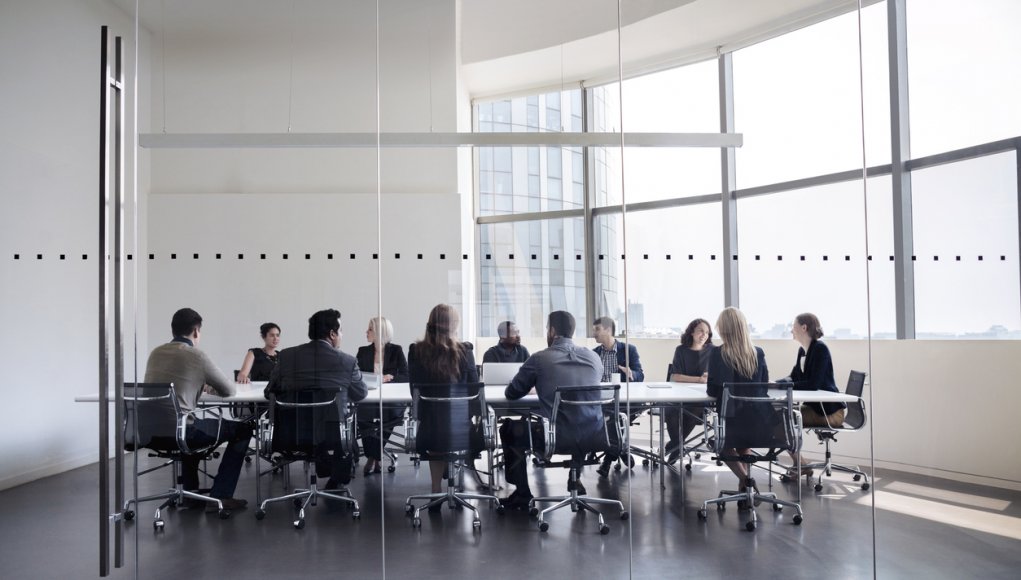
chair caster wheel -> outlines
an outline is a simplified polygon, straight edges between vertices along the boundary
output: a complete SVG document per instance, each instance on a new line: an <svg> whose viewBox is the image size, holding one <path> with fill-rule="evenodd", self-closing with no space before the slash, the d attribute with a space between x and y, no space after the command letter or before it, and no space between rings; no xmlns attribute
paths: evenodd
<svg viewBox="0 0 1021 580"><path fill-rule="evenodd" d="M784 483L787 483L793 480L785 474L781 474L779 477L780 481Z"/></svg>
<svg viewBox="0 0 1021 580"><path fill-rule="evenodd" d="M360 511L357 511L357 510L352 512L352 519L355 520L359 520L361 519L361 515Z"/></svg>
<svg viewBox="0 0 1021 580"><path fill-rule="evenodd" d="M154 520L153 524L154 530L154 532L158 532L163 531L165 523L162 519L158 519L160 520Z"/></svg>
<svg viewBox="0 0 1021 580"><path fill-rule="evenodd" d="M505 507L501 504L499 504L496 508L496 513L501 516L505 514Z"/></svg>
<svg viewBox="0 0 1021 580"><path fill-rule="evenodd" d="M396 469L394 465L390 465L387 469L388 473L394 473Z"/></svg>
<svg viewBox="0 0 1021 580"><path fill-rule="evenodd" d="M414 507L410 504L406 504L405 507L405 511L406 515L410 515L414 512Z"/></svg>
<svg viewBox="0 0 1021 580"><path fill-rule="evenodd" d="M692 469L692 465L690 464L686 464L685 467L686 471L689 471L689 473Z"/></svg>
<svg viewBox="0 0 1021 580"><path fill-rule="evenodd" d="M134 519L135 514L133 510L126 510L123 515L124 520L126 521L130 521Z"/></svg>
<svg viewBox="0 0 1021 580"><path fill-rule="evenodd" d="M697 460L701 458L701 454L699 453L695 453L693 458Z"/></svg>
<svg viewBox="0 0 1021 580"><path fill-rule="evenodd" d="M707 512L705 509L701 509L697 511L697 516L700 521L706 521L707 519Z"/></svg>
<svg viewBox="0 0 1021 580"><path fill-rule="evenodd" d="M745 529L750 532L755 530L756 528L756 524L754 521L750 521L745 524Z"/></svg>
<svg viewBox="0 0 1021 580"><path fill-rule="evenodd" d="M256 519L260 521L264 519L266 514L265 510L259 509L255 511L255 515Z"/></svg>
<svg viewBox="0 0 1021 580"><path fill-rule="evenodd" d="M622 464L618 463L614 465L614 469L616 472L620 472L621 470L621 465Z"/></svg>
<svg viewBox="0 0 1021 580"><path fill-rule="evenodd" d="M231 513L230 511L225 509L222 509L218 511L218 515L219 519L224 520L228 519Z"/></svg>
<svg viewBox="0 0 1021 580"><path fill-rule="evenodd" d="M723 465L722 461L717 460L716 462L716 466L718 466L718 467Z"/></svg>
<svg viewBox="0 0 1021 580"><path fill-rule="evenodd" d="M857 481L856 482L861 480L861 475L859 474L855 474L853 477L853 481Z"/></svg>
<svg viewBox="0 0 1021 580"><path fill-rule="evenodd" d="M725 512L726 508L726 504L722 503L717 503L719 504L716 504L718 512Z"/></svg>
<svg viewBox="0 0 1021 580"><path fill-rule="evenodd" d="M251 457L246 456L243 461L247 464L251 464L252 462L252 461Z"/></svg>
<svg viewBox="0 0 1021 580"><path fill-rule="evenodd" d="M535 507L530 507L532 508L529 508L528 512L530 516L534 517L538 516L539 512L539 509Z"/></svg>
<svg viewBox="0 0 1021 580"><path fill-rule="evenodd" d="M305 526L305 520L303 519L298 519L293 522L293 526L297 529L303 529Z"/></svg>
<svg viewBox="0 0 1021 580"><path fill-rule="evenodd" d="M538 524L538 529L542 532L547 532L549 528L549 524L548 523L543 521Z"/></svg>
<svg viewBox="0 0 1021 580"><path fill-rule="evenodd" d="M608 534L610 530L609 526L604 524L605 525L601 525L599 529L599 533L602 535L606 535Z"/></svg>
<svg viewBox="0 0 1021 580"><path fill-rule="evenodd" d="M628 520L629 518L629 512L625 511L623 511L620 515L620 519L623 520Z"/></svg>
<svg viewBox="0 0 1021 580"><path fill-rule="evenodd" d="M867 491L870 487L870 484L867 482L862 484L861 488L863 491Z"/></svg>
<svg viewBox="0 0 1021 580"><path fill-rule="evenodd" d="M481 521L479 520L474 520L472 525L474 530L480 530L481 528Z"/></svg>
<svg viewBox="0 0 1021 580"><path fill-rule="evenodd" d="M821 484L817 483L814 487L814 489L817 493L818 492L822 491L823 487Z"/></svg>
<svg viewBox="0 0 1021 580"><path fill-rule="evenodd" d="M642 464L644 466L648 466L650 462L648 459L643 459Z"/></svg>
<svg viewBox="0 0 1021 580"><path fill-rule="evenodd" d="M772 504L772 507L773 511L778 512L782 511L783 508L784 507L778 504Z"/></svg>
<svg viewBox="0 0 1021 580"><path fill-rule="evenodd" d="M793 517L793 521L795 525L799 525L803 522L803 517L800 515L796 515Z"/></svg>
<svg viewBox="0 0 1021 580"><path fill-rule="evenodd" d="M412 519L412 527L415 528L420 528L421 526L421 519L420 517L416 517Z"/></svg>

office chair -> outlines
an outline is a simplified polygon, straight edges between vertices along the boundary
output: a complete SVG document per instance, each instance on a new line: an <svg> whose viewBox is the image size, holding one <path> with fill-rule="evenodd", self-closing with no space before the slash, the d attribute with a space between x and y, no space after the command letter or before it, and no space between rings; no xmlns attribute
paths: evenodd
<svg viewBox="0 0 1021 580"><path fill-rule="evenodd" d="M149 456L166 459L172 466L174 487L163 493L127 500L123 507L123 518L128 521L134 520L135 512L130 509L131 505L150 501L165 500L155 511L153 526L155 531L163 531L165 524L162 515L162 509L182 504L185 498L217 504L219 517L225 520L230 514L219 499L184 489L181 463L184 458L190 456L207 457L221 443L219 435L222 417L207 410L197 410L186 413L181 411L173 383L124 383L124 430L125 450L134 452L144 448L152 450ZM218 422L216 443L192 449L187 439L187 426L191 417L200 412L215 415ZM144 471L143 474L165 466L166 464Z"/></svg>
<svg viewBox="0 0 1021 580"><path fill-rule="evenodd" d="M620 511L620 519L627 520L629 515L620 501L611 499L584 497L579 495L579 479L581 468L586 464L585 456L594 452L617 454L628 448L627 426L629 418L620 412L619 397L620 385L559 387L555 391L551 418L537 417L542 423L545 436L542 467L569 467L569 496L536 497L529 501L529 514L538 517L539 531L546 532L550 528L545 516L557 510L570 505L572 512L587 511L597 514L599 532L605 536L609 531L602 514L591 506L600 504L616 506ZM571 455L571 460L555 463L551 461L554 455ZM540 502L557 502L556 504L540 511L535 505Z"/></svg>
<svg viewBox="0 0 1021 580"><path fill-rule="evenodd" d="M445 504L451 508L466 507L472 511L474 531L482 528L477 508L466 500L489 500L497 507L497 513L503 514L504 509L496 496L483 494L458 492L457 486L467 462L475 455L483 450L492 451L495 447L495 412L486 405L484 383L427 384L411 383L412 403L410 415L405 427L405 441L410 451L427 460L446 460L447 491L414 495L407 497L405 510L412 518L412 526L418 529L421 525L420 510ZM426 500L425 504L413 505L413 500Z"/></svg>
<svg viewBox="0 0 1021 580"><path fill-rule="evenodd" d="M366 417L363 411L361 420L358 425L358 435L363 441L363 447L367 449L371 445L378 447L381 439L385 438L385 443L382 447L382 454L389 462L387 469L388 473L395 473L398 462L396 452L406 452L406 447L403 443L395 442L393 438L403 439L403 435L394 431L395 427L401 427L405 422L404 410L400 409L399 414L392 409L384 408L381 416L376 408L370 417ZM415 458L411 458L417 467L418 463Z"/></svg>
<svg viewBox="0 0 1021 580"><path fill-rule="evenodd" d="M683 430L683 421L685 416L691 417L700 421L701 432L694 434L690 434L682 443L678 453L689 460L684 467L688 472L692 470L694 460L700 459L703 453L708 454L712 453L712 441L714 430L714 422L715 412L709 403L696 405L700 411L694 411L686 407L681 407L679 419L678 430ZM671 382L671 377L675 373L671 362L668 366L666 382ZM722 465L721 461L717 461L717 465ZM672 461L667 462L672 465Z"/></svg>
<svg viewBox="0 0 1021 580"><path fill-rule="evenodd" d="M769 383L724 383L718 418L715 449L716 459L723 461L738 461L747 465L749 469L757 461L774 462L782 451L791 451L797 453L800 446L800 413L795 413L791 386L787 387L784 400L774 400L769 396L768 389L782 386ZM775 511L781 511L783 507L793 507L797 512L793 519L794 524L799 525L803 522L803 513L799 503L778 499L774 493L760 493L757 489L754 478L749 475L743 482L744 491L722 491L719 497L704 501L697 515L700 521L706 521L709 504L715 504L720 512L724 511L726 503L739 501L739 508L750 509L751 517L744 527L749 531L756 529L757 517L754 506L761 502L770 503ZM734 454L729 452L751 448L767 448L765 453Z"/></svg>
<svg viewBox="0 0 1021 580"><path fill-rule="evenodd" d="M344 503L351 507L353 520L361 519L359 505L346 488L334 492L318 489L316 468L310 468L311 463L331 461L328 451L349 455L353 452L356 416L345 409L338 409L336 394L316 389L302 389L271 396L268 421L261 425L259 437L260 453L256 456L257 465L262 455L274 453L279 455L278 465L289 469L289 463L300 461L304 463L308 486L285 495L262 500L254 515L259 520L264 519L269 504L291 500L298 511L297 517L292 523L297 530L305 527L305 509L310 505L316 505L320 497ZM261 501L261 478L257 478L257 501Z"/></svg>
<svg viewBox="0 0 1021 580"><path fill-rule="evenodd" d="M830 448L830 441L837 442L836 434L843 432L853 432L862 429L867 422L864 402L862 398L866 373L854 370L850 371L845 393L857 397L857 401L848 404L844 422L842 426L810 426L805 428L814 432L821 443L825 443L825 457L823 462L819 462L804 464L802 468L820 469L820 473L814 488L817 492L822 490L822 475L831 476L834 470L853 474L853 481L865 480L861 485L861 490L868 490L870 486L868 475L857 466L850 466L833 463Z"/></svg>

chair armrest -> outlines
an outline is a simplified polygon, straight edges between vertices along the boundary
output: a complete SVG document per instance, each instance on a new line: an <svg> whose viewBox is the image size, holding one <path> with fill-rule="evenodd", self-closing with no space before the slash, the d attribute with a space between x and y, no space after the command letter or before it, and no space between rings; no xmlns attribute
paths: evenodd
<svg viewBox="0 0 1021 580"><path fill-rule="evenodd" d="M189 454L203 454L217 447L220 443L223 418L220 414L209 409L195 409L190 411L183 413L178 417L176 438L178 447L182 453ZM192 449L188 446L187 439L187 427L196 414L201 412L214 415L217 420L217 426L215 438L213 443L204 447L196 449Z"/></svg>
<svg viewBox="0 0 1021 580"><path fill-rule="evenodd" d="M420 422L409 415L405 417L404 428L404 445L408 453L415 454L417 453L417 434L419 423Z"/></svg>
<svg viewBox="0 0 1021 580"><path fill-rule="evenodd" d="M357 418L356 407L350 404L351 412L345 414L341 419L339 423L339 437L341 449L345 455L350 455L354 453L355 445L355 441L357 437L356 427L357 423Z"/></svg>
<svg viewBox="0 0 1021 580"><path fill-rule="evenodd" d="M492 406L487 406L482 422L483 432L483 442L485 450L493 451L496 447L496 431L495 427L496 423L496 415Z"/></svg>

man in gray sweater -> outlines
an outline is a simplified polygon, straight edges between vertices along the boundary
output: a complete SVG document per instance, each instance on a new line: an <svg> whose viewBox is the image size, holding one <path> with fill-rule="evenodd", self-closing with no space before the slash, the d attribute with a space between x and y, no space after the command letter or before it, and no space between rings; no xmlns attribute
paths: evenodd
<svg viewBox="0 0 1021 580"><path fill-rule="evenodd" d="M173 341L157 347L150 353L146 367L145 382L173 383L181 411L186 412L194 410L206 384L221 397L235 394L235 385L227 379L206 354L197 348L201 337L202 317L191 308L182 308L173 315L172 322ZM197 418L191 424L186 432L189 446L200 447L224 441L227 445L209 495L220 500L225 510L240 509L247 504L246 500L233 498L252 432L248 424L226 419L221 420ZM201 456L186 456L182 462L182 476L185 489L194 491L199 488L198 469ZM206 511L216 511L216 504L209 503Z"/></svg>

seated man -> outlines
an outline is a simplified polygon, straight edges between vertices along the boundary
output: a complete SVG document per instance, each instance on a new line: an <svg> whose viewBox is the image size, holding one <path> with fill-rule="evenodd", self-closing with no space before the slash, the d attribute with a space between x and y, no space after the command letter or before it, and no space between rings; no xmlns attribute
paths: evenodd
<svg viewBox="0 0 1021 580"><path fill-rule="evenodd" d="M624 345L615 340L616 331L614 319L607 317L600 317L595 320L593 326L593 335L598 344L594 349L595 353L601 358L603 368L601 382L612 382L618 379L622 382L629 380L633 382L644 382L644 375L637 349L633 344ZM617 457L606 453L597 472L600 476L606 477L609 473L610 466Z"/></svg>
<svg viewBox="0 0 1021 580"><path fill-rule="evenodd" d="M329 309L317 312L309 318L308 335L311 342L279 351L278 362L264 391L267 397L297 390L320 390L337 397L337 409L346 410L349 402L356 402L366 398L367 390L355 357L339 350L342 335L339 310ZM317 463L317 475L330 477L325 489L338 489L350 482L353 457L344 453L337 438L328 441L328 449L324 449L323 457Z"/></svg>
<svg viewBox="0 0 1021 580"><path fill-rule="evenodd" d="M223 397L235 394L235 386L213 363L205 353L197 348L201 337L202 318L194 309L182 308L173 315L172 324L173 340L156 348L149 354L144 382L173 383L182 412L193 411L205 385ZM246 423L225 419L221 423L219 442L228 442L209 496L220 499L226 511L241 508L247 504L246 500L233 498L252 432L251 427ZM198 418L192 423L187 432L187 443L196 447L205 446L217 441L218 420ZM187 456L182 461L182 483L186 490L195 491L199 489L198 469L201 456ZM207 511L217 511L216 503L207 503Z"/></svg>
<svg viewBox="0 0 1021 580"><path fill-rule="evenodd" d="M599 384L602 371L602 366L599 357L587 348L575 346L572 339L575 328L575 319L569 312L556 311L549 314L547 333L548 348L534 354L527 359L505 391L506 398L512 400L522 398L534 388L540 400L540 414L551 418L556 387L564 386L586 386ZM532 496L529 485L525 459L525 455L529 447L529 422L525 420L505 421L499 430L504 451L506 480L517 487L510 496L500 501L509 509L526 509ZM570 428L580 429L587 425L603 428L603 418L600 410L589 407L577 407L580 416L572 418ZM542 452L544 447L544 435L539 424L532 422L532 441L536 452ZM580 495L586 492L579 481L576 488Z"/></svg>
<svg viewBox="0 0 1021 580"><path fill-rule="evenodd" d="M483 363L499 362L500 363L523 363L530 355L528 349L520 344L521 341L519 331L515 323L511 321L503 321L498 326L498 330L499 340L498 344L488 349L483 356Z"/></svg>

